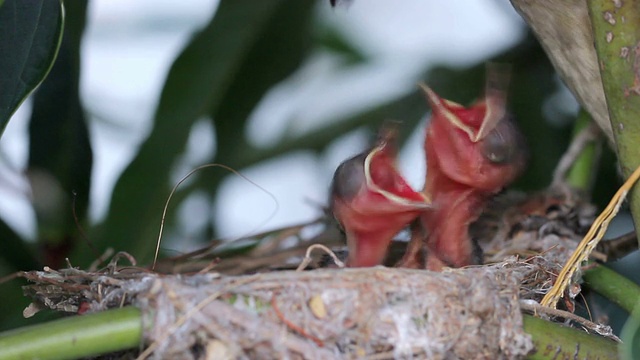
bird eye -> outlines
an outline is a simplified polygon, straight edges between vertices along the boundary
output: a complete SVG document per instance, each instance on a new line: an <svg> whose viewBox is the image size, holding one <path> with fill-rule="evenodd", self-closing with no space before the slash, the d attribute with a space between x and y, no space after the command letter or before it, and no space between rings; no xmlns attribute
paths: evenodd
<svg viewBox="0 0 640 360"><path fill-rule="evenodd" d="M481 150L484 157L491 162L495 164L507 164L511 163L519 158L519 152L523 151L522 137L515 125L508 119L504 119L498 123L498 124L481 142Z"/></svg>

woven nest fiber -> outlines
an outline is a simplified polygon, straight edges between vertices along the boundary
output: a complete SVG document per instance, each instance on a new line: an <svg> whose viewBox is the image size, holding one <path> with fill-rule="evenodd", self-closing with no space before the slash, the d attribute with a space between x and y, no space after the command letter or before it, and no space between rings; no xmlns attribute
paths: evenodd
<svg viewBox="0 0 640 360"><path fill-rule="evenodd" d="M34 283L25 287L25 293L35 299L27 314L45 306L65 313L94 312L130 305L140 308L144 314L145 328L143 348L152 359L230 359L271 358L294 359L394 359L413 358L446 359L522 359L533 350L532 338L523 331L522 306L532 301L538 302L550 287L593 215L592 206L576 201L576 197L546 192L536 197L518 197L507 206L500 206L502 214L486 214L486 228L474 230L485 252L487 265L448 270L438 273L422 270L379 267L364 269L314 269L310 271L276 270L291 262L300 262L307 247L317 241L317 237L294 236L295 240L272 234L261 239L257 246L240 257L220 260L210 254L209 266L189 274L163 274L136 267L117 266L122 256L116 256L110 265L102 270L84 271L73 268L27 272L21 275ZM513 210L532 200L550 204L539 214L516 216ZM260 267L250 268L245 266L254 256L262 259ZM237 276L232 269L239 266L245 274ZM194 262L201 264L207 256L200 254ZM288 253L286 262L281 253Z"/></svg>

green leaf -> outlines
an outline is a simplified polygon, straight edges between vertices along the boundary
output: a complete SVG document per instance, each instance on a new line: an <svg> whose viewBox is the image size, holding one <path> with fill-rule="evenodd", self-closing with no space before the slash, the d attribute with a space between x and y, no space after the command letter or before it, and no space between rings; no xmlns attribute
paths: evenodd
<svg viewBox="0 0 640 360"><path fill-rule="evenodd" d="M586 194L591 194L599 160L599 156L601 152L602 141L595 140L588 143L577 158L567 174L566 182L572 187L581 191ZM590 114L585 109L581 108L578 113L574 126L573 135L574 138L590 126L593 126L594 122Z"/></svg>
<svg viewBox="0 0 640 360"><path fill-rule="evenodd" d="M254 49L271 25L276 23L278 12L286 10L290 6L297 8L299 0L258 1L248 0L222 0L210 24L198 33L173 64L166 81L155 117L155 128L140 149L139 153L120 178L114 190L109 213L104 226L104 233L99 236L100 244L107 244L119 250L128 250L141 261L149 260L154 248L163 205L169 190L169 173L176 158L183 150L192 125L199 118L213 112L220 107L226 96L244 70L243 66ZM273 52L272 57L287 56Z"/></svg>
<svg viewBox="0 0 640 360"><path fill-rule="evenodd" d="M248 144L244 143L244 130L247 119L255 107L269 89L294 71L300 65L312 42L310 31L311 17L314 2L309 1L286 1L265 26L261 35L239 65L236 78L226 91L223 99L212 107L211 116L215 123L218 147L217 152L217 161L233 166L235 158L242 157L241 153L246 149Z"/></svg>
<svg viewBox="0 0 640 360"><path fill-rule="evenodd" d="M360 49L354 43L335 27L325 27L320 29L317 39L321 47L334 54L340 56L343 60L345 65L354 65L363 63L368 60L368 56Z"/></svg>
<svg viewBox="0 0 640 360"><path fill-rule="evenodd" d="M33 98L33 109L29 127L29 148L28 177L31 183L32 199L38 223L38 241L43 245L46 265L56 268L64 265L64 259L80 237L79 224L83 223L89 197L92 162L92 151L86 121L79 97L80 69L80 43L85 24L87 1L68 2L64 37L56 60L49 75L36 92Z"/></svg>
<svg viewBox="0 0 640 360"><path fill-rule="evenodd" d="M28 270L39 269L40 265L34 254L34 249L23 239L8 226L4 221L0 220L0 248L0 260L11 266L11 271ZM0 274L1 277L7 274Z"/></svg>
<svg viewBox="0 0 640 360"><path fill-rule="evenodd" d="M314 2L308 1L285 1L264 29L261 36L239 66L235 80L228 89L219 105L212 108L210 116L214 120L217 148L215 162L239 169L255 164L259 159L254 155L263 153L265 149L256 149L246 142L245 129L248 117L264 96L273 86L287 77L301 65L312 44L311 28ZM218 186L229 173L225 171L210 171L201 173L198 182L201 188L215 196ZM289 150L283 149L278 152L269 152L271 157L280 156Z"/></svg>
<svg viewBox="0 0 640 360"><path fill-rule="evenodd" d="M537 42L530 36L521 43L494 57L503 62L519 64L510 90L513 96L510 102L511 108L527 138L531 139L530 144L533 153L545 153L545 159L536 158L531 164L528 171L535 176L524 176L516 185L526 189L538 189L548 185L554 165L565 149L570 138L570 127L560 128L540 120L542 105L557 88L554 70ZM350 131L363 127L371 128L371 134L375 134L381 123L389 119L402 119L403 125L400 130L400 141L401 145L415 131L424 132L422 120L429 109L423 94L415 86L417 90L383 103L378 103L363 111L340 121L330 121L331 125L322 126L311 133L294 137L285 137L272 147L252 151L248 145L241 148L246 150L235 152L237 159L230 163L236 168L241 168L288 152L300 150L322 151L336 138ZM445 97L464 104L471 103L482 91L485 79L485 60L477 65L461 69L438 67L427 71L423 77L428 84ZM207 171L201 178L202 183L215 184ZM304 119L291 119L291 124Z"/></svg>
<svg viewBox="0 0 640 360"><path fill-rule="evenodd" d="M636 299L635 310L631 313L621 332L621 336L623 343L620 345L621 359L626 360L632 360L640 358L640 302Z"/></svg>
<svg viewBox="0 0 640 360"><path fill-rule="evenodd" d="M13 0L7 0L0 8L0 55L0 98L0 136L4 130L10 118L20 105L27 97L43 80L49 71L55 59L62 38L64 18L63 6L60 1L35 0L31 1Z"/></svg>

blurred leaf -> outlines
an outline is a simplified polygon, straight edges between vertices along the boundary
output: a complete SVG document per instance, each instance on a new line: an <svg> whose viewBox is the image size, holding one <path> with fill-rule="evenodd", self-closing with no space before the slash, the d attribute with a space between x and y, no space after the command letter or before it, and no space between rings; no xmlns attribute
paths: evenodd
<svg viewBox="0 0 640 360"><path fill-rule="evenodd" d="M31 1L15 0L7 0L0 8L0 55L0 96L0 136L4 130L9 120L18 107L27 97L43 80L49 71L56 56L62 37L64 19L61 1L35 0Z"/></svg>
<svg viewBox="0 0 640 360"><path fill-rule="evenodd" d="M557 161L568 145L571 133L571 125L558 126L544 120L542 109L548 98L558 90L558 84L555 79L555 72L538 43L530 34L523 41L499 54L474 66L456 69L445 67L438 67L427 70L423 80L444 97L468 105L482 93L484 86L486 61L498 61L514 64L514 71L510 92L510 109L528 140L533 156L526 174L515 185L524 189L539 189L549 185L551 175ZM402 119L404 124L400 130L400 141L402 145L414 131L424 131L422 121L429 110L427 102L416 86L416 91L381 104L376 104L371 108L352 116L319 128L312 133L291 139L284 138L274 147L258 152L250 152L250 158L239 160L235 165L242 166L264 160L283 152L303 149L321 151L335 138L347 132L365 126L374 134L382 122L389 119Z"/></svg>
<svg viewBox="0 0 640 360"><path fill-rule="evenodd" d="M261 150L252 148L247 142L245 136L246 123L251 113L269 90L296 70L304 60L312 44L311 27L314 1L286 1L274 15L262 32L261 36L244 58L237 70L237 75L218 106L212 107L210 116L214 120L217 147L215 161L238 169L252 164L250 163L240 163L239 159L246 158L247 154L261 152ZM202 174L200 183L204 190L214 195L220 183L229 173L225 171L209 171ZM210 232L215 235L215 229L211 228ZM273 155L281 155L285 152Z"/></svg>
<svg viewBox="0 0 640 360"><path fill-rule="evenodd" d="M6 223L0 220L0 280L0 292L2 300L2 312L0 312L0 331L26 325L27 321L22 317L22 310L28 305L29 301L23 294L21 286L26 282L22 279L16 279L8 280L9 276L17 271L40 269L43 265L36 259L33 247L12 230Z"/></svg>
<svg viewBox="0 0 640 360"><path fill-rule="evenodd" d="M161 211L169 190L168 177L174 161L183 149L193 123L200 117L217 111L231 90L244 97L235 83L242 77L249 57L257 46L263 46L261 40L272 27L278 28L278 21L282 21L278 14L291 8L299 9L299 0L258 1L248 0L222 0L211 23L197 35L174 62L166 81L155 117L155 127L135 158L125 171L115 187L108 217L105 223L104 232L99 238L102 245L108 244L120 250L128 250L142 262L150 259L159 228ZM225 132L225 126L233 125L222 118L215 124L220 126L219 131ZM270 56L285 59L290 55L272 52ZM295 38L304 34L294 34L297 29L289 32L290 37ZM287 49L288 44L272 44L272 46L283 46ZM243 132L242 127L234 127L234 131ZM305 14L290 14L304 19ZM242 81L247 86L256 86L250 82ZM235 144L239 152L241 144ZM260 63L253 63L257 68Z"/></svg>
<svg viewBox="0 0 640 360"><path fill-rule="evenodd" d="M464 104L469 104L483 92L485 78L485 61L497 61L513 64L514 70L510 91L510 109L528 141L532 157L527 172L514 186L524 189L539 189L549 185L553 169L559 158L566 148L570 139L571 127L554 125L550 121L546 121L542 110L545 103L558 89L555 72L538 43L529 34L523 41L499 54L476 65L466 68L436 67L428 70L423 77L425 82L443 97ZM416 90L407 95L391 100L385 104L377 104L372 108L336 123L319 129L312 134L288 141L284 138L277 146L291 150L303 148L316 150L323 149L329 139L334 138L348 131L364 126L371 128L373 135L382 122L388 119L400 119L404 122L400 134L401 145L415 131L424 131L422 121L429 110L427 103L422 94ZM274 155L272 148L255 155L264 158Z"/></svg>
<svg viewBox="0 0 640 360"><path fill-rule="evenodd" d="M211 111L211 117L214 121L217 139L217 161L232 166L248 147L244 134L245 125L250 114L268 90L298 68L305 56L311 44L310 26L312 21L311 16L314 2L309 1L287 1L273 16L263 29L260 37L238 65L237 75L226 91L222 100L219 104L214 104Z"/></svg>
<svg viewBox="0 0 640 360"><path fill-rule="evenodd" d="M0 293L2 294L3 310L0 314L0 332L21 326L27 325L27 322L22 315L22 310L29 304L30 300L24 297L21 286L25 285L25 280L16 278L6 282L0 283ZM6 273L7 269L0 260L0 273Z"/></svg>
<svg viewBox="0 0 640 360"><path fill-rule="evenodd" d="M640 302L636 302L635 310L633 312L629 317L622 330L621 335L623 343L620 345L621 359L626 360L632 360L640 358Z"/></svg>
<svg viewBox="0 0 640 360"><path fill-rule="evenodd" d="M351 65L360 64L364 62L368 59L367 55L363 52L342 33L338 31L335 27L324 27L319 30L317 37L318 45L330 52L341 57L346 65Z"/></svg>
<svg viewBox="0 0 640 360"><path fill-rule="evenodd" d="M31 246L8 226L4 221L0 220L0 259L8 265L10 266L9 272L24 270L31 270L39 268L40 264L34 255L34 252ZM0 273L0 277L7 275Z"/></svg>
<svg viewBox="0 0 640 360"><path fill-rule="evenodd" d="M599 163L599 154L601 153L602 141L590 141L582 151L571 167L567 175L566 180L570 186L586 194L591 194L597 172L595 171ZM585 109L581 108L578 113L574 126L572 137L575 139L578 135L589 128L589 126L596 126L590 114Z"/></svg>
<svg viewBox="0 0 640 360"><path fill-rule="evenodd" d="M46 265L53 267L64 266L63 261L78 239L79 231L75 216L81 225L84 220L89 196L92 161L92 152L85 118L79 97L80 55L81 38L85 23L87 1L73 1L67 3L66 12L65 34L56 60L49 75L36 92L33 101L33 110L29 126L29 151L28 176L31 183L33 203L38 223L38 239L45 251L43 260Z"/></svg>
<svg viewBox="0 0 640 360"><path fill-rule="evenodd" d="M529 169L529 174L537 174L534 179L523 179L517 184L524 189L538 189L548 185L556 162L566 148L570 137L571 126L559 128L543 120L542 108L544 102L558 89L554 71L538 43L530 36L519 44L495 56L496 60L514 64L516 73L511 88L511 108L532 146L532 153L545 153L544 159L535 157ZM422 93L418 91L416 85L416 90L405 95L374 106L357 114L317 129L311 133L291 138L283 138L273 147L252 151L237 152L238 159L232 163L238 169L291 151L304 150L322 151L336 138L350 131L363 127L369 127L373 136L382 122L389 119L402 119L405 125L401 128L400 138L402 144L415 131L423 131L423 119L429 110L427 103ZM429 70L424 76L426 82L442 95L455 101L467 104L476 99L483 90L485 78L485 60L477 65L468 68L456 69L440 67ZM293 118L291 122L299 121ZM466 86L459 86L462 82Z"/></svg>
<svg viewBox="0 0 640 360"><path fill-rule="evenodd" d="M614 150L609 146L603 146L601 157L599 161L599 166L596 170L597 173L594 186L594 190L591 197L594 204L601 209L607 205L618 188L622 184L619 173L619 166L617 156Z"/></svg>

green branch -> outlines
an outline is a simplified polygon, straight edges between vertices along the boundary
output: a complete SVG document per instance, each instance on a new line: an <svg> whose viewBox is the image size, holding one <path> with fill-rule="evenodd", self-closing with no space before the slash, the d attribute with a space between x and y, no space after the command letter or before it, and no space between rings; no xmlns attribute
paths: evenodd
<svg viewBox="0 0 640 360"><path fill-rule="evenodd" d="M640 1L588 0L589 14L593 30L595 45L612 127L618 155L624 176L627 178L640 164L640 117L640 21ZM634 187L631 193L631 209L636 229L640 224L640 187Z"/></svg>
<svg viewBox="0 0 640 360"><path fill-rule="evenodd" d="M588 143L576 158L567 175L566 182L574 188L582 191L586 194L590 194L592 190L596 175L599 158L599 152L600 142L595 140ZM575 139L584 131L588 131L589 126L592 126L593 120L589 114L581 107L574 126L573 137Z"/></svg>
<svg viewBox="0 0 640 360"><path fill-rule="evenodd" d="M141 311L133 307L127 307L98 313L66 318L39 325L31 326L0 333L0 360L17 359L71 359L96 355L133 348L141 344L142 331Z"/></svg>
<svg viewBox="0 0 640 360"><path fill-rule="evenodd" d="M584 272L583 279L589 288L600 294L630 313L632 312L640 296L640 287L632 281L612 270L602 265L598 265Z"/></svg>
<svg viewBox="0 0 640 360"><path fill-rule="evenodd" d="M524 315L523 319L524 325L524 330L532 336L536 352L528 357L529 360L550 359L618 359L618 352L616 343L603 337L592 335L582 331L555 323L549 322L530 315Z"/></svg>

